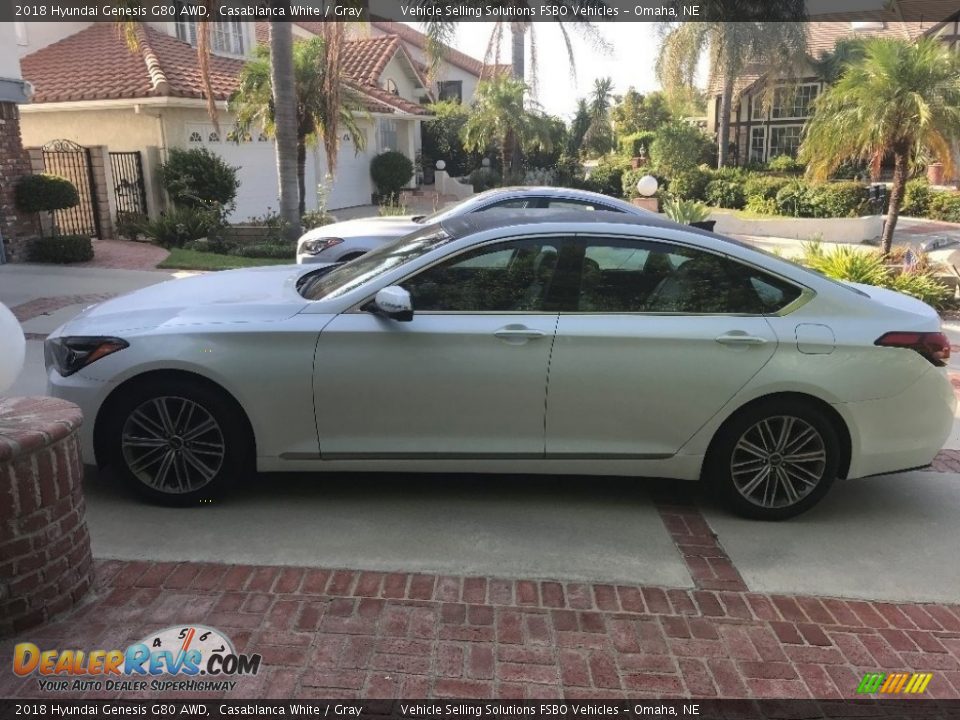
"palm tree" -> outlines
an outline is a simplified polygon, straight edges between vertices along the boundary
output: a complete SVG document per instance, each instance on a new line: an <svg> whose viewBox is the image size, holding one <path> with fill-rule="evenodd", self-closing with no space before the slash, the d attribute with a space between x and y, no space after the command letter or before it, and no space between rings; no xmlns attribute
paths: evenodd
<svg viewBox="0 0 960 720"><path fill-rule="evenodd" d="M594 83L594 89L589 100L588 107L590 122L586 134L585 141L590 149L600 155L606 154L613 147L613 138L610 117L612 78L607 77L600 79L596 79Z"/></svg>
<svg viewBox="0 0 960 720"><path fill-rule="evenodd" d="M549 151L551 142L545 120L541 115L525 108L524 95L528 88L522 81L504 76L500 76L478 83L471 114L463 128L461 137L467 150L482 151L494 145L499 149L502 170L505 177L513 172L508 156L508 148L515 143L521 148L528 149L538 147Z"/></svg>
<svg viewBox="0 0 960 720"><path fill-rule="evenodd" d="M807 172L813 179L824 179L844 161L852 159L864 160L875 165L885 156L893 155L894 171L886 221L881 238L883 253L889 253L901 206L912 159L922 155L938 158L950 174L954 166L951 143L960 139L960 59L941 41L929 37L913 43L889 39L872 39L864 41L861 55L848 63L839 80L816 100L814 117L806 125L799 158L807 163Z"/></svg>
<svg viewBox="0 0 960 720"><path fill-rule="evenodd" d="M293 61L295 80L298 196L300 217L304 214L306 197L305 174L307 147L318 140L326 140L329 132L328 104L325 100L324 91L327 70L326 59L326 42L319 37L293 43ZM236 119L238 134L248 134L252 129L262 128L269 136L275 133L275 118L272 86L270 50L261 45L256 50L252 59L244 66L237 91L231 98L229 106ZM338 124L345 128L358 152L365 146L365 136L357 126L353 113L344 103L337 109Z"/></svg>
<svg viewBox="0 0 960 720"><path fill-rule="evenodd" d="M756 0L726 0L722 11L726 16L742 18L740 22L670 22L661 24L660 29L663 37L656 68L658 77L669 94L693 87L695 75L702 55L708 53L711 75L724 78L718 121L718 167L727 165L731 113L733 106L733 93L736 80L751 63L763 63L768 85L768 100L776 80L793 78L806 56L806 30L803 0L767 0L759 9ZM779 18L782 22L748 21L758 15L767 18Z"/></svg>
<svg viewBox="0 0 960 720"><path fill-rule="evenodd" d="M285 225L286 233L290 239L296 239L301 231L298 195L296 100L294 75L292 25L281 21L270 21L270 75L279 190L279 211Z"/></svg>

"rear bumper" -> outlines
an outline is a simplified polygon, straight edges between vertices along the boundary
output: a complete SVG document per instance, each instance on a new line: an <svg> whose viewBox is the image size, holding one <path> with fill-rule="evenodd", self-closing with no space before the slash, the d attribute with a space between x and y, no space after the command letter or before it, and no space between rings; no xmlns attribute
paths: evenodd
<svg viewBox="0 0 960 720"><path fill-rule="evenodd" d="M851 434L851 461L847 477L854 478L899 471L929 465L950 435L954 422L957 400L945 369L931 369L903 392L893 397L852 403L835 404L834 408L844 417Z"/></svg>

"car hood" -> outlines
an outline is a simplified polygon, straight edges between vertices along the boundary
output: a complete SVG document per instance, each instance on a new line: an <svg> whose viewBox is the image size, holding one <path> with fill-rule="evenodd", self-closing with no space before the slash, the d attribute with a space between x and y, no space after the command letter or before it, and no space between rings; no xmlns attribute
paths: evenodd
<svg viewBox="0 0 960 720"><path fill-rule="evenodd" d="M316 228L301 236L300 241L329 237L351 238L372 236L377 237L401 237L417 229L422 226L414 221L415 215L407 216L369 217L334 223Z"/></svg>
<svg viewBox="0 0 960 720"><path fill-rule="evenodd" d="M55 335L108 335L163 326L198 325L281 321L301 311L309 303L297 292L296 282L303 275L325 265L284 265L225 271L167 281L138 290L90 307L56 331Z"/></svg>

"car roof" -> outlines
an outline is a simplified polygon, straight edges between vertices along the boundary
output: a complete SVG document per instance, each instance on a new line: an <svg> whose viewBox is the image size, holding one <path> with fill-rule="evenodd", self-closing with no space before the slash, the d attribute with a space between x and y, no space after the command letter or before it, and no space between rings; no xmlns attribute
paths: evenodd
<svg viewBox="0 0 960 720"><path fill-rule="evenodd" d="M506 186L489 190L481 194L484 197L540 195L553 197L570 198L600 202L610 205L627 208L641 213L642 210L621 199L593 191L582 189L557 186Z"/></svg>
<svg viewBox="0 0 960 720"><path fill-rule="evenodd" d="M680 230L693 234L725 240L737 244L741 243L704 230L675 222L657 214L631 215L618 212L579 210L525 209L493 209L480 212L470 213L449 218L440 223L441 227L455 239L492 229L551 223L570 224L572 232L588 232L592 225L603 224L621 225L625 227L642 227Z"/></svg>

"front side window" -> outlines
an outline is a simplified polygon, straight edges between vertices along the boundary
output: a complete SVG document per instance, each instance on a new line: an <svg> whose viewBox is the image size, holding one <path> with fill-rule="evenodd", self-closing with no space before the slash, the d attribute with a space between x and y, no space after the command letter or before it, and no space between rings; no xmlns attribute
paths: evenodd
<svg viewBox="0 0 960 720"><path fill-rule="evenodd" d="M576 312L605 313L766 314L775 313L799 297L801 290L792 284L724 256L692 248L662 243L624 239L584 240L583 252L573 260L579 271L579 282L573 297L568 298L564 306L572 306Z"/></svg>
<svg viewBox="0 0 960 720"><path fill-rule="evenodd" d="M411 293L415 312L445 311L450 312L549 312L551 287L556 274L561 244L558 240L548 238L518 240L483 247L460 254L423 271L399 284Z"/></svg>
<svg viewBox="0 0 960 720"><path fill-rule="evenodd" d="M548 199L548 205L549 209L564 210L605 211L620 212L620 210L603 205L590 202L570 199Z"/></svg>

